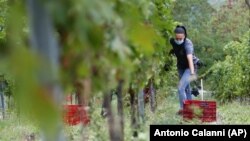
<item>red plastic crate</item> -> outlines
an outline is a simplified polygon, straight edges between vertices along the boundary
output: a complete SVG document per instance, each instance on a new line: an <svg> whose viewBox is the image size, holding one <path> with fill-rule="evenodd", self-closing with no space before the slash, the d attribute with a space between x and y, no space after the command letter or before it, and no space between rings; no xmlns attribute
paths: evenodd
<svg viewBox="0 0 250 141"><path fill-rule="evenodd" d="M203 122L212 122L216 121L216 102L214 101L210 101L192 100L186 100L184 101L183 118L186 120L190 120L195 119L193 118L199 119Z"/></svg>
<svg viewBox="0 0 250 141"><path fill-rule="evenodd" d="M79 105L64 105L64 122L70 125L76 125L80 123L84 123L82 124L87 125L90 121L89 117L87 113L87 112L83 106Z"/></svg>

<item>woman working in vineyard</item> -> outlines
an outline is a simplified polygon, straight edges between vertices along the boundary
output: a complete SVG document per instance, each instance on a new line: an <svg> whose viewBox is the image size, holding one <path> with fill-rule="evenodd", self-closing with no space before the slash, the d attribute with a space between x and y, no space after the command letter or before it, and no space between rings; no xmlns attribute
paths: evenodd
<svg viewBox="0 0 250 141"><path fill-rule="evenodd" d="M180 110L176 113L178 114L182 114L183 108L183 103L186 99L190 100L192 99L190 87L190 82L194 79L196 78L195 70L195 66L193 60L195 58L194 54L194 50L193 45L191 40L187 38L187 34L186 30L184 26L177 26L174 31L175 35L175 38L171 38L170 41L171 44L173 48L171 51L171 53L175 55L177 58L177 67L179 75L180 81L179 79L178 90L180 106Z"/></svg>

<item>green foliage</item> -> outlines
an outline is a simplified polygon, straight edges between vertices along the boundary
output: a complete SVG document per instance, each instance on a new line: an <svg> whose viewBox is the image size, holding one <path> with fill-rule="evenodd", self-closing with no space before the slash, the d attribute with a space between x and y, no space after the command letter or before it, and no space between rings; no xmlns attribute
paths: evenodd
<svg viewBox="0 0 250 141"><path fill-rule="evenodd" d="M7 0L0 0L0 10L1 8L0 13L0 51L1 53L6 50L6 30L7 26L6 24L7 8L8 8L7 5Z"/></svg>
<svg viewBox="0 0 250 141"><path fill-rule="evenodd" d="M212 74L210 79L212 88L215 92L214 94L219 100L224 102L230 100L241 98L242 99L249 97L250 91L250 86L249 88L250 80L250 67L249 63L250 55L249 57L250 50L249 45L250 31L248 31L241 39L240 41L233 41L229 43L223 48L225 52L226 56L225 60L223 61L217 62L212 68Z"/></svg>
<svg viewBox="0 0 250 141"><path fill-rule="evenodd" d="M64 1L51 0L41 2L45 5L52 19L55 30L55 34L61 46L60 59L60 70L61 80L58 84L62 83L64 92L72 90L76 81L84 79L91 79L91 99L116 87L118 81L122 79L125 80L124 90L128 88L129 83L133 83L136 91L143 88L150 78L154 78L158 85L163 76L162 70L165 60L168 58L165 53L169 46L166 47L165 39L168 39L174 26L174 23L170 14L172 0L151 1L147 0L121 1L109 0L100 1L98 0ZM42 58L32 52L28 37L30 34L27 23L29 18L25 8L27 8L23 1L11 1L9 4L11 10L4 18L8 19L8 34L13 36L3 37L8 43L9 52L4 56L6 60L4 64L8 66L8 71L13 77L15 88L13 94L21 114L25 113L31 119L35 119L34 122L38 122L40 127L45 131L54 134L57 127L55 126L60 118L60 112L52 97L50 89L40 85L44 83L37 77L40 71L44 71L39 67L48 65L46 58Z"/></svg>
<svg viewBox="0 0 250 141"><path fill-rule="evenodd" d="M3 80L0 80L6 83L6 86L4 90L4 94L7 96L13 96L14 91L15 87L15 82L12 74L7 70L7 66L5 66L6 64L2 61L0 61L0 71L1 69L0 74L0 76L3 76Z"/></svg>
<svg viewBox="0 0 250 141"><path fill-rule="evenodd" d="M225 5L221 7L219 11L215 12L212 19L211 20L211 27L214 39L214 40L217 44L218 47L224 46L226 44L231 41L237 41L241 40L241 37L248 31L249 27L249 14L249 10L245 2L246 1L239 0L235 0L232 4L232 6Z"/></svg>
<svg viewBox="0 0 250 141"><path fill-rule="evenodd" d="M126 90L131 82L137 92L147 84L149 79L153 78L159 91L161 88L164 94L159 98L165 100L165 97L171 93L172 86L176 86L178 78L176 67L176 60L168 55L170 48L169 39L176 24L181 21L188 29L188 34L194 43L197 54L203 60L210 61L209 66L216 59L220 59L226 57L225 61L220 61L212 67L212 74L210 80L212 89L215 90L215 96L222 101L229 100L239 97L249 97L250 90L248 85L250 82L249 77L250 72L249 63L249 34L243 37L240 35L246 31L246 20L241 18L246 18L246 14L242 12L245 8L238 5L231 9L224 8L217 13L206 1L192 0L184 4L182 0L177 0L175 5L173 5L174 0L135 0L131 1L127 0L92 0L68 1L46 0L41 4L45 4L53 22L55 33L61 46L60 59L60 67L61 80L58 84L63 84L64 93L74 89L74 84L77 80L87 79L91 79L91 100L100 97L106 92L116 87L119 80L125 80L124 90ZM2 41L7 41L11 51L7 53L1 61L1 73L6 75L6 79L9 83L9 94L14 96L18 105L22 112L26 111L31 119L36 119L45 130L52 133L56 130L55 125L59 119L60 113L58 108L52 100L52 96L47 96L52 93L42 86L40 80L35 76L42 70L39 66L47 64L46 60L37 56L30 50L30 46L27 42L29 33L28 27L26 23L28 18L23 1L11 1L10 5L12 10L7 14L7 0L0 0L0 25L6 27L6 19L8 19L9 35L8 40L6 38L6 28L0 32L0 44L2 54ZM92 112L92 116L97 120L91 128L91 137L102 136L101 133L105 133L105 138L109 138L106 128L102 128L103 122L97 110ZM165 119L165 113L166 109L163 105L158 111L159 117L163 119L160 122L158 117L146 117L157 123L178 123L179 119ZM172 115L175 111L177 105L172 106L172 102L166 102L171 109ZM166 72L162 69L165 63L169 63L170 71ZM237 40L226 45L222 53L221 46L231 40ZM225 34L224 27L228 30L232 30L229 35ZM230 18L226 17L227 12L233 12ZM124 128L128 133L124 133L130 136L130 129ZM236 13L243 15L241 16L236 16ZM221 22L223 22L223 26L219 26ZM126 127L130 126L126 123ZM128 116L129 111L126 111ZM166 101L159 101L163 103Z"/></svg>
<svg viewBox="0 0 250 141"><path fill-rule="evenodd" d="M222 49L222 47L226 45L228 42L233 41L239 41L240 39L245 33L249 28L249 13L245 11L249 10L247 6L244 1L240 0L237 0L233 2L231 7L228 5L223 5L220 9L213 13L212 17L209 23L210 23L210 27L209 29L211 34L210 38L213 42L213 46L210 51L211 54L213 59L217 61L225 59L225 55Z"/></svg>
<svg viewBox="0 0 250 141"><path fill-rule="evenodd" d="M70 88L76 79L92 78L93 82L93 92L105 91L113 88L116 84L118 79L125 79L125 89L133 81L138 89L142 87L147 83L149 78L156 76L162 70L164 62L166 59L166 51L165 38L169 38L169 33L173 30L174 23L170 14L171 8L171 0L164 0L151 2L147 0L121 1L106 0L106 1L87 0L80 2L77 1L73 2L63 1L65 2L51 1L48 2L48 6L53 16L54 21L59 37L61 43L63 47L62 55L62 72L64 88ZM92 10L98 8L99 11ZM82 5L81 9L78 5Z"/></svg>
<svg viewBox="0 0 250 141"><path fill-rule="evenodd" d="M0 38L1 40L5 39L6 35L6 26L7 28L6 24L6 20L7 8L7 0L0 0L0 10L1 8L0 15Z"/></svg>
<svg viewBox="0 0 250 141"><path fill-rule="evenodd" d="M110 89L113 89L119 79L125 79L125 88L127 88L129 83L134 82L138 89L144 87L150 78L155 77L158 85L162 76L158 75L161 71L165 62L169 57L165 55L170 46L166 46L165 39L168 39L174 26L174 22L170 14L172 0L161 0L152 2L147 0L125 1L118 1L108 0L104 1L90 0L84 1L44 1L51 15L62 50L61 55L61 72L64 91L73 90L75 80L89 78L92 80L92 87L93 94L100 91L104 92ZM16 56L24 56L17 47L28 47L27 40L27 36L30 34L26 24L27 14L25 14L24 5L19 2L10 2L11 10L8 18L9 29L9 33L13 35L8 38L9 47ZM29 72L27 68L33 71L32 63L18 70L18 74ZM16 61L10 61L12 67L16 65ZM28 58L22 58L16 60L22 61ZM98 12L92 9L99 9ZM21 84L30 83L28 81ZM27 57L31 54L27 53Z"/></svg>

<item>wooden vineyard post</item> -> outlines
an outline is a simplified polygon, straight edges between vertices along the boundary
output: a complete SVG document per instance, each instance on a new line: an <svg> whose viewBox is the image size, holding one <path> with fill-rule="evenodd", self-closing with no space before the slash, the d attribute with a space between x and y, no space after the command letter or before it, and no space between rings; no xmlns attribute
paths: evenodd
<svg viewBox="0 0 250 141"><path fill-rule="evenodd" d="M30 26L31 34L30 38L31 44L33 51L41 56L48 61L49 67L45 68L46 67L42 67L39 74L38 78L42 86L47 88L51 90L52 97L55 104L59 106L60 106L63 96L62 97L62 92L59 82L58 84L59 78L59 46L57 41L55 37L53 26L47 10L46 9L44 3L38 0L27 0L27 5L30 22ZM58 123L56 123L56 131L54 137L53 135L53 140L56 141L64 141L65 139L62 132L62 124L58 119ZM43 137L43 140L47 141L51 140L49 135L45 134ZM48 85L52 87L48 88L47 87ZM42 132L46 133L45 131Z"/></svg>
<svg viewBox="0 0 250 141"><path fill-rule="evenodd" d="M118 83L118 85L115 91L111 91L107 94L105 94L104 99L103 106L103 110L101 114L105 117L107 117L109 128L110 141L124 141L124 118L123 107L123 103L122 90L123 82L121 79ZM112 110L112 104L111 106L112 98L114 92L117 97L117 105L118 117L119 118L115 119L115 114Z"/></svg>
<svg viewBox="0 0 250 141"><path fill-rule="evenodd" d="M138 111L140 122L141 123L142 122L143 124L144 120L144 116L145 112L144 105L145 104L144 101L144 91L145 90L141 89L138 94Z"/></svg>
<svg viewBox="0 0 250 141"><path fill-rule="evenodd" d="M156 106L156 91L155 91L153 79L150 79L150 100L149 98L150 102L150 107L152 112L155 112Z"/></svg>
<svg viewBox="0 0 250 141"><path fill-rule="evenodd" d="M123 80L120 80L118 85L117 92L117 98L118 106L117 104L118 108L117 106L118 110L118 115L119 119L118 119L120 126L120 138L121 140L119 141L123 141L124 139L124 120L123 105L123 101L122 92Z"/></svg>
<svg viewBox="0 0 250 141"><path fill-rule="evenodd" d="M133 137L137 137L138 136L137 129L138 129L137 116L136 117L137 113L136 115L137 111L136 113L137 109L136 102L137 100L136 99L135 92L131 85L131 83L128 91L129 95L130 93L130 98L131 114L131 127L133 130Z"/></svg>

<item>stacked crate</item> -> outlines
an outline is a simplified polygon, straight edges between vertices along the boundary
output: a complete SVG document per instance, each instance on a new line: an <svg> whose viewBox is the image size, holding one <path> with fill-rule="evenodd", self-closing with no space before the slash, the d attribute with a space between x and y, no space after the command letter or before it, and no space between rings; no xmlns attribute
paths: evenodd
<svg viewBox="0 0 250 141"><path fill-rule="evenodd" d="M64 122L69 125L77 125L81 123L84 125L88 125L90 121L90 118L88 114L87 107L79 104L76 98L76 96L75 94L71 95L72 94L65 96L65 102L63 106L64 106L63 116Z"/></svg>
<svg viewBox="0 0 250 141"><path fill-rule="evenodd" d="M216 120L216 103L215 101L211 101L195 100L186 100L184 101L183 118L185 120L199 119L203 122L215 122Z"/></svg>
<svg viewBox="0 0 250 141"><path fill-rule="evenodd" d="M65 123L67 123L69 125L76 125L80 123L85 124L83 125L87 125L90 121L89 117L86 110L83 106L79 105L64 105L64 119Z"/></svg>

